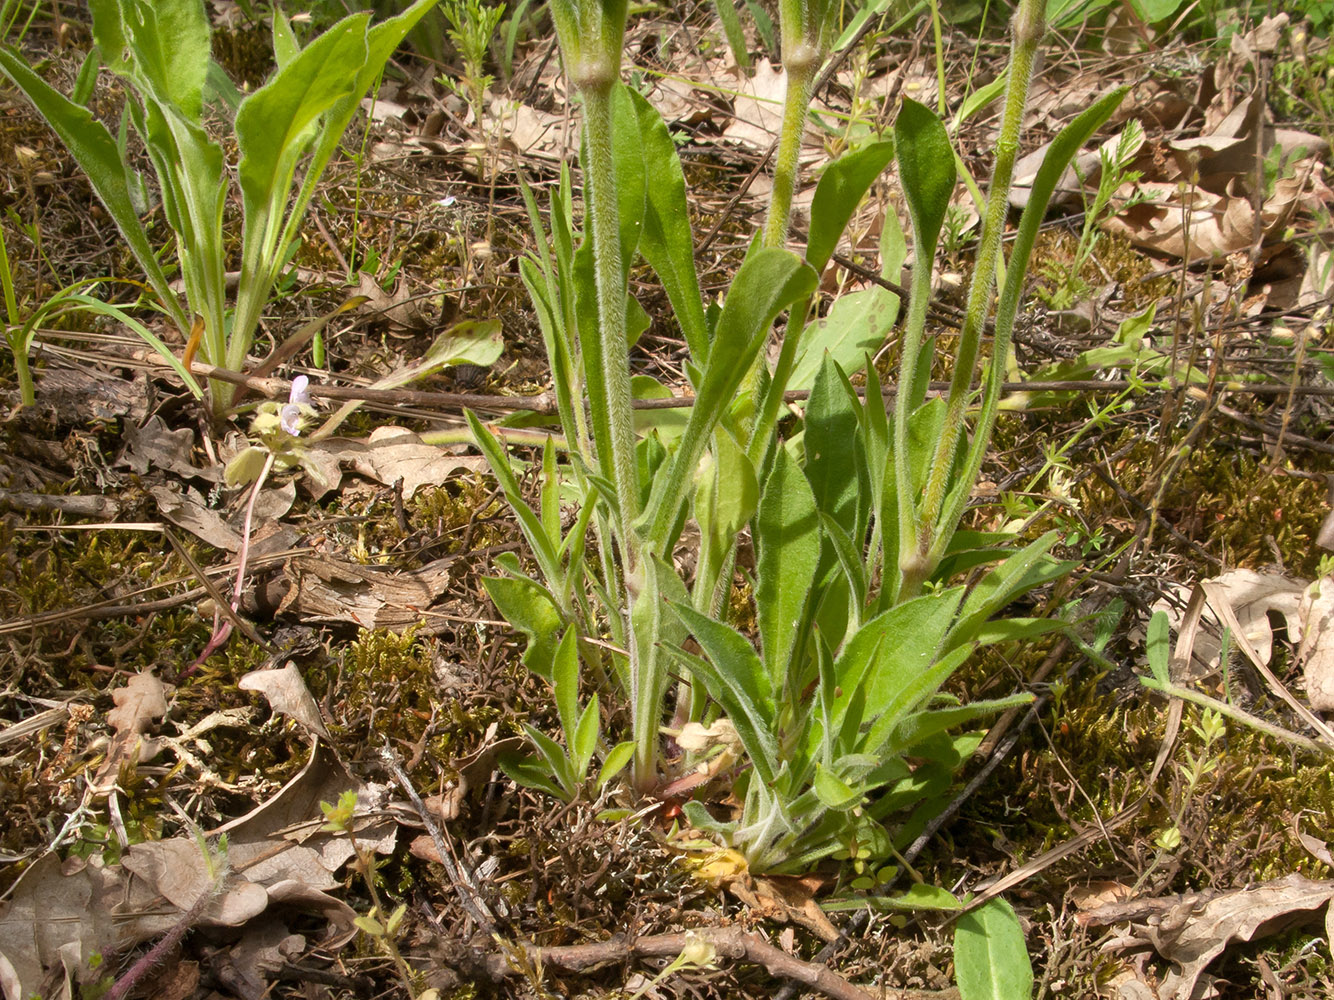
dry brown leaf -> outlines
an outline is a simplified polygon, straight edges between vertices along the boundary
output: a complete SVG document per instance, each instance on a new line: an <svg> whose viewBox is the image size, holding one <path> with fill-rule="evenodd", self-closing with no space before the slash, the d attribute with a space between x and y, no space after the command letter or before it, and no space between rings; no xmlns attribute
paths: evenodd
<svg viewBox="0 0 1334 1000"><path fill-rule="evenodd" d="M291 560L283 567L289 586L277 613L300 613L308 623L344 622L367 628L387 628L400 633L408 627L422 625L425 612L446 592L450 581L450 560L441 560L410 571L396 572L310 554Z"/></svg>
<svg viewBox="0 0 1334 1000"><path fill-rule="evenodd" d="M1334 711L1334 578L1326 577L1307 586L1301 594L1298 612L1299 641L1298 660L1303 669L1308 700L1313 710L1325 712Z"/></svg>
<svg viewBox="0 0 1334 1000"><path fill-rule="evenodd" d="M1216 669L1220 661L1222 626L1214 605L1223 601L1232 609L1243 630L1245 638L1255 649L1263 661L1268 662L1272 654L1273 630L1268 617L1271 612L1281 615L1294 642L1301 636L1300 605L1304 582L1276 573L1263 573L1247 569L1231 570L1203 583L1210 601L1203 618L1211 626L1198 632L1193 648L1194 674L1198 676ZM1192 589L1184 585L1173 585L1166 589L1180 599L1175 603L1165 598L1154 604L1152 611L1165 610L1174 631L1182 619L1178 607L1184 605Z"/></svg>
<svg viewBox="0 0 1334 1000"><path fill-rule="evenodd" d="M125 853L120 866L141 878L181 912L187 911L206 893L214 893L214 878L195 840L179 837L165 840L132 845ZM209 905L199 919L203 925L233 927L241 925L263 912L268 904L268 897L263 887L242 879L227 886Z"/></svg>
<svg viewBox="0 0 1334 1000"><path fill-rule="evenodd" d="M192 459L195 437L189 426L171 430L160 416L153 414L141 427L127 426L124 434L127 446L117 463L128 466L135 474L144 475L151 468L161 471L168 471L187 478L198 478L213 482L221 482L222 472L220 467L201 468L194 465Z"/></svg>
<svg viewBox="0 0 1334 1000"><path fill-rule="evenodd" d="M240 548L241 540L239 533L230 527L220 512L207 506L202 494L190 487L180 492L164 484L150 485L147 490L157 503L159 513L163 518L217 549L234 553Z"/></svg>
<svg viewBox="0 0 1334 1000"><path fill-rule="evenodd" d="M784 95L786 88L786 72L764 59L755 65L753 77L744 78L735 85L737 92L733 105L734 117L723 133L723 138L765 151L777 138L781 127Z"/></svg>
<svg viewBox="0 0 1334 1000"><path fill-rule="evenodd" d="M512 144L516 152L529 155L542 153L557 156L565 122L564 116L537 110L526 104L497 100L492 103L491 109L502 135Z"/></svg>
<svg viewBox="0 0 1334 1000"><path fill-rule="evenodd" d="M1212 891L1110 904L1077 916L1081 925L1105 926L1129 921L1136 936L1177 965L1165 976L1159 992L1160 1000L1185 1000L1191 996L1208 965L1233 941L1251 941L1311 920L1334 896L1334 881L1314 881L1297 874L1237 891Z"/></svg>
<svg viewBox="0 0 1334 1000"><path fill-rule="evenodd" d="M290 717L310 732L326 740L331 738L326 728L318 706L295 663L289 661L283 668L252 671L243 676L238 683L240 690L255 691L263 695L274 712Z"/></svg>
<svg viewBox="0 0 1334 1000"><path fill-rule="evenodd" d="M318 485L326 491L337 487L341 481L341 465L347 464L360 474L390 486L402 478L404 498L409 498L422 486L443 484L450 474L460 469L477 470L484 468L484 460L479 457L450 455L439 447L425 443L418 435L404 428L380 425L365 441L336 438L313 442L306 449L303 460L320 466L322 482Z"/></svg>
<svg viewBox="0 0 1334 1000"><path fill-rule="evenodd" d="M385 321L396 327L403 329L424 330L434 321L429 299L414 297L407 280L401 277L396 282L392 291L386 291L374 276L359 270L356 294L368 300L358 308L358 312L369 314L373 319Z"/></svg>

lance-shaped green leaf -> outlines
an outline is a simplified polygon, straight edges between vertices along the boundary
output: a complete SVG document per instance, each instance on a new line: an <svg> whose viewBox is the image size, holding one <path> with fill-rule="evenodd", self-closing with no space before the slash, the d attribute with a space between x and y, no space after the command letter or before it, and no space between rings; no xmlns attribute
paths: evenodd
<svg viewBox="0 0 1334 1000"><path fill-rule="evenodd" d="M913 224L915 268L929 265L934 258L940 231L956 182L954 154L945 127L932 111L918 102L905 98L894 127L896 150L903 190Z"/></svg>
<svg viewBox="0 0 1334 1000"><path fill-rule="evenodd" d="M563 577L556 551L558 543L548 538L542 521L523 498L522 492L512 470L507 453L491 432L469 411L464 412L475 442L484 455L503 493L519 521L520 528L533 552L544 579L549 586L558 588Z"/></svg>
<svg viewBox="0 0 1334 1000"><path fill-rule="evenodd" d="M709 349L708 332L694 258L694 248L685 191L685 179L675 145L664 121L656 109L636 91L629 91L637 115L644 162L652 167L646 171L646 207L639 249L660 279L694 360L703 365Z"/></svg>
<svg viewBox="0 0 1334 1000"><path fill-rule="evenodd" d="M1012 600L1035 587L1065 575L1075 564L1052 559L1047 553L1060 537L1053 531L1045 534L1008 558L984 576L972 590L960 610L959 619L950 631L949 648L974 640L983 623Z"/></svg>
<svg viewBox="0 0 1334 1000"><path fill-rule="evenodd" d="M755 599L765 666L772 690L781 690L804 618L803 613L819 562L821 541L816 499L805 474L782 446L776 449L773 467L765 483L755 524L757 554Z"/></svg>
<svg viewBox="0 0 1334 1000"><path fill-rule="evenodd" d="M853 213L871 185L887 166L894 155L894 142L880 140L846 152L823 171L812 200L810 216L811 222L806 251L806 261L818 272L822 272L830 259Z"/></svg>
<svg viewBox="0 0 1334 1000"><path fill-rule="evenodd" d="M667 541L704 449L718 420L731 404L742 381L763 346L775 316L798 298L810 294L816 284L815 272L791 252L777 248L761 248L750 255L736 274L719 319L707 367L701 376L696 400L668 474L655 482L650 505L641 522L646 528L645 535L651 545L662 548Z"/></svg>
<svg viewBox="0 0 1334 1000"><path fill-rule="evenodd" d="M139 183L122 161L115 139L103 124L96 120L88 109L72 102L51 87L29 67L28 62L8 47L0 47L0 70L21 90L56 133L89 179L90 184L147 276L150 284L181 330L189 331L190 323L158 261L135 209L131 192Z"/></svg>

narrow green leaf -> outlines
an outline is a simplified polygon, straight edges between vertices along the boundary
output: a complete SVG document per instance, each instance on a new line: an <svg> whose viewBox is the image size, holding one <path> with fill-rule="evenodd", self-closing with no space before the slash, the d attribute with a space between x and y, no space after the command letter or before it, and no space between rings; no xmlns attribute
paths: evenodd
<svg viewBox="0 0 1334 1000"><path fill-rule="evenodd" d="M967 704L948 708L934 709L912 714L899 723L888 742L878 751L886 755L904 752L918 743L938 733L942 733L975 720L1013 708L1029 704L1035 699L1031 693L1021 693L1004 698L971 702Z"/></svg>
<svg viewBox="0 0 1334 1000"><path fill-rule="evenodd" d="M775 316L795 300L811 293L817 280L813 271L791 252L777 248L762 248L749 255L735 276L719 319L707 367L700 379L696 401L669 472L654 484L652 504L642 519L648 540L656 547L665 546L701 457L718 420L732 403L742 381L763 346Z"/></svg>
<svg viewBox="0 0 1334 1000"><path fill-rule="evenodd" d="M497 482L515 514L547 584L558 589L562 575L559 561L541 520L524 499L520 486L512 471L507 453L496 439L471 411L465 411L465 416L476 443L486 459Z"/></svg>
<svg viewBox="0 0 1334 1000"><path fill-rule="evenodd" d="M529 724L523 723L523 729L547 765L556 781L566 791L567 797L572 798L577 790L578 781L572 769L567 753L559 744L544 733Z"/></svg>
<svg viewBox="0 0 1334 1000"><path fill-rule="evenodd" d="M724 710L733 724L760 778L767 783L772 782L780 767L778 748L773 729L774 706L768 678L758 656L745 638L730 627L701 615L686 605L667 602L668 607L695 637L710 659L705 660L679 649L672 650L704 683L710 695Z"/></svg>
<svg viewBox="0 0 1334 1000"><path fill-rule="evenodd" d="M552 683L561 727L567 742L571 741L579 719L578 708L578 675L579 667L575 627L566 628L554 652L552 664Z"/></svg>
<svg viewBox="0 0 1334 1000"><path fill-rule="evenodd" d="M1163 685L1170 685L1171 681L1169 668L1170 660L1170 623L1166 611L1158 610L1152 617L1147 628L1146 653L1148 664L1155 678Z"/></svg>
<svg viewBox="0 0 1334 1000"><path fill-rule="evenodd" d="M1032 996L1033 974L1022 929L1013 910L1005 900L996 898L960 917L955 927L955 961L957 982L962 1000L1027 1000Z"/></svg>
<svg viewBox="0 0 1334 1000"><path fill-rule="evenodd" d="M612 135L617 205L619 212L622 275L625 280L634 261L643 229L647 198L646 193L647 184L645 155L637 111L627 86L617 82L612 94L613 135Z"/></svg>
<svg viewBox="0 0 1334 1000"><path fill-rule="evenodd" d="M577 779L581 784L586 775L588 767L596 751L600 727L600 713L598 697L595 692L580 716L574 730L570 735L571 758Z"/></svg>

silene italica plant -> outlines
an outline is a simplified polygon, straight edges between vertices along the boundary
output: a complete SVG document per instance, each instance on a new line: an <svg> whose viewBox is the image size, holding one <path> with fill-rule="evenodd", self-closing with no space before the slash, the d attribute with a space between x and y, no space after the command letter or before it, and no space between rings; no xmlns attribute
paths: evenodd
<svg viewBox="0 0 1334 1000"><path fill-rule="evenodd" d="M683 807L690 825L736 852L752 872L797 873L837 856L889 858L976 743L953 732L978 718L1029 700L1028 693L966 704L942 692L942 685L980 646L1039 635L1058 627L1047 620L994 617L1015 599L1069 571L1052 553L1054 532L1016 549L1011 535L958 530L990 441L1032 248L1048 201L1069 160L1120 104L1122 89L1097 101L1052 141L1019 224L996 298L1010 185L1030 76L1044 29L1042 0L1021 0L1016 14L1005 104L972 284L946 395L926 398L935 352L925 327L934 259L957 175L947 128L931 109L905 99L891 135L858 144L827 166L817 186L804 250L790 248L791 207L812 86L827 54L837 8L820 0L781 0L779 7L787 89L768 214L720 303L705 301L696 275L684 177L669 131L655 108L621 82L625 0L551 0L564 67L583 107L583 219L576 225L572 176L563 171L544 224L536 201L525 192L537 248L520 266L544 334L565 454L542 451L540 503L529 506L496 434L470 414L470 424L528 543L536 573L509 557L486 587L502 614L529 638L524 661L556 686L567 748L529 731L538 754L509 771L522 782L568 798L599 759L598 784L626 765L631 796L651 796L706 754L728 754L713 776L729 781L740 811L720 818L699 800ZM813 309L818 281L859 201L894 158L911 220L915 260L890 413L880 376L864 354L842 353ZM628 288L628 270L640 257L658 274L689 354L681 373L694 400L684 423L656 422L632 402L664 390L630 368L629 346L648 320ZM630 732L605 738L591 698L581 711L570 675L573 656L595 691L623 693L630 703ZM663 759L663 729L677 733L726 732L727 748L692 739L684 761ZM741 632L729 615L739 574L752 589L756 636ZM809 398L798 423L780 421L795 372L809 372ZM694 573L681 574L672 559L688 522L700 541ZM977 385L983 331L992 319L993 360ZM754 545L754 570L741 569L737 542L747 532ZM784 317L774 363L765 351ZM560 511L572 495L579 505L572 521ZM849 378L864 370L864 394Z"/></svg>

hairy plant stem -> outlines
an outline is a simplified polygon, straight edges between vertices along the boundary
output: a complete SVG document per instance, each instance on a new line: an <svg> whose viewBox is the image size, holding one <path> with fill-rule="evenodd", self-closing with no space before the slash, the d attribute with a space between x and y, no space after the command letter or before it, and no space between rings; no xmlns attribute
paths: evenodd
<svg viewBox="0 0 1334 1000"><path fill-rule="evenodd" d="M933 456L916 531L915 548L904 562L903 590L899 599L914 596L942 556L941 538L948 539L958 521L942 518L960 440L965 430L966 412L980 349L982 334L990 309L1001 252L1011 184L1028 93L1039 43L1045 30L1042 0L1023 0L1012 22L1013 42L1004 110L979 247L947 400L944 425ZM970 494L976 475L955 481L953 495L966 497ZM1009 345L996 340L991 367L1004 366ZM990 435L991 426L977 426L975 440L984 444ZM950 510L961 516L963 508L954 502Z"/></svg>
<svg viewBox="0 0 1334 1000"><path fill-rule="evenodd" d="M799 160L813 84L820 65L821 55L818 45L803 41L783 53L783 65L787 75L782 125L775 157L773 188L762 236L762 245L768 247L783 247L786 242L791 219L792 205L799 173Z"/></svg>
<svg viewBox="0 0 1334 1000"><path fill-rule="evenodd" d="M621 557L620 575L624 593L610 595L620 603L629 654L628 675L632 707L632 726L634 746L633 784L642 793L657 786L659 728L664 681L656 652L660 615L655 568L634 525L640 509L626 323L626 262L622 258L620 223L613 144L613 101L619 74L627 6L626 0L554 0L551 6L561 48L572 83L583 99L587 157L585 172L587 230L592 247L597 323L596 335L581 343L598 465L603 476L612 483L616 508L611 525Z"/></svg>

